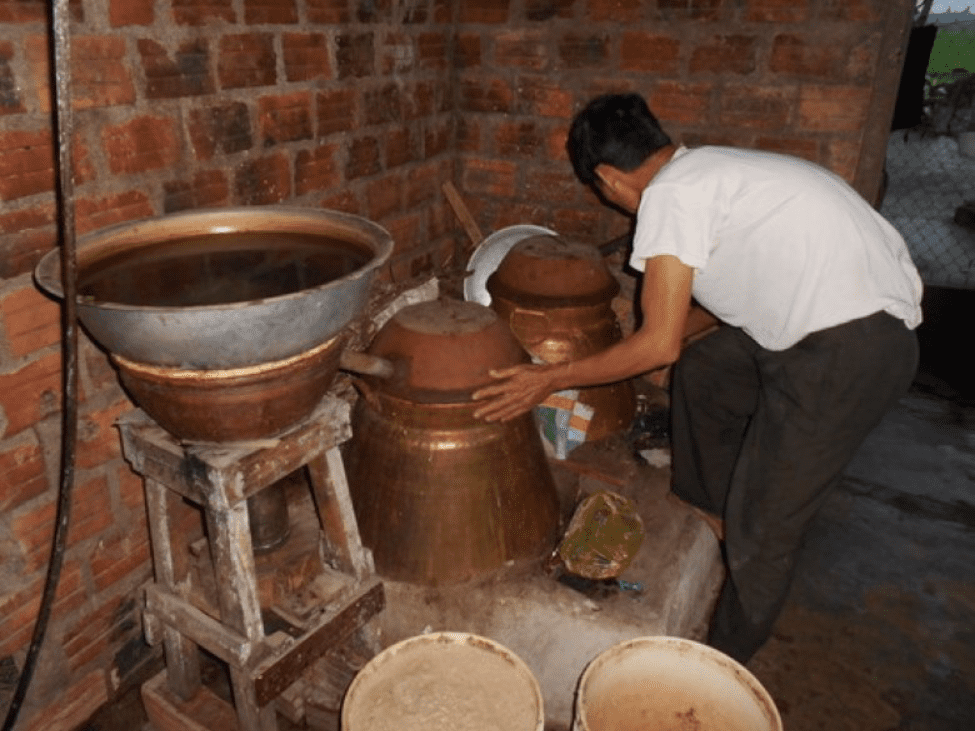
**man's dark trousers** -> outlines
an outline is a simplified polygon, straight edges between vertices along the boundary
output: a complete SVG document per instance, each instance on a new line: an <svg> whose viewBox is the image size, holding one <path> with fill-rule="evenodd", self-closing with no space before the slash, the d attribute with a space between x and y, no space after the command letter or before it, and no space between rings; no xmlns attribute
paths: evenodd
<svg viewBox="0 0 975 731"><path fill-rule="evenodd" d="M738 328L726 326L686 348L673 371L672 397L673 492L682 499L725 520L724 554L728 571L711 624L709 644L745 663L768 638L786 598L805 529L868 434L910 386L918 365L917 335L897 319L882 312L809 335L785 351L767 351Z"/></svg>

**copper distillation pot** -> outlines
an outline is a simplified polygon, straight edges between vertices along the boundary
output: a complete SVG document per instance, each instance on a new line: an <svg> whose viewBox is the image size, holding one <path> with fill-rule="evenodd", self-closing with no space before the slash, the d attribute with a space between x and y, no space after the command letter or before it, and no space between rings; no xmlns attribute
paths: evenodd
<svg viewBox="0 0 975 731"><path fill-rule="evenodd" d="M362 541L372 550L378 573L391 579L429 585L446 585L465 581L498 569L508 561L543 557L551 550L557 537L559 512L557 492L535 421L530 413L506 423L488 423L474 418L473 390L491 381L488 370L528 361L528 357L503 321L490 309L477 303L445 299L404 307L379 332L366 353L393 364L390 378L363 377L358 384L363 395L352 412L353 433L344 459Z"/></svg>
<svg viewBox="0 0 975 731"><path fill-rule="evenodd" d="M514 335L529 354L546 363L560 363L578 359L601 351L622 339L621 328L611 305L620 288L596 248L577 242L571 242L555 235L538 235L526 238L515 244L488 279L486 287L491 296L491 306L510 327ZM594 412L587 431L587 439L595 441L629 428L636 412L636 399L634 385L628 380L602 386L579 389L579 401L591 407Z"/></svg>

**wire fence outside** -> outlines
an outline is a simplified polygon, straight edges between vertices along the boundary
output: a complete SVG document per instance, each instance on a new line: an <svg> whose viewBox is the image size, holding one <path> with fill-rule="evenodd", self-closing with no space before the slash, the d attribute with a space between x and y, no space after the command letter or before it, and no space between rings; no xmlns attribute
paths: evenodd
<svg viewBox="0 0 975 731"><path fill-rule="evenodd" d="M893 133L889 139L886 161L887 189L880 211L904 237L925 284L975 290L975 231L953 221L957 210L965 201L975 201L975 157L962 155L956 138L952 136L901 130Z"/></svg>

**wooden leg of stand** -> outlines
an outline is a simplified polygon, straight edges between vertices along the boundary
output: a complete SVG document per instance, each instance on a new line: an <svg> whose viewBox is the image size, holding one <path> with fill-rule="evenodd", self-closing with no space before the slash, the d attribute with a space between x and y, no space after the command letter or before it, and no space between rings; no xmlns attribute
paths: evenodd
<svg viewBox="0 0 975 731"><path fill-rule="evenodd" d="M329 547L339 564L339 569L361 580L374 572L370 554L362 545L347 482L341 454L338 447L332 447L308 464L308 472L322 529Z"/></svg>
<svg viewBox="0 0 975 731"><path fill-rule="evenodd" d="M145 485L155 578L156 582L172 594L179 594L178 583L173 556L170 523L170 508L180 501L179 496L160 483L146 478ZM189 700L196 694L201 685L200 661L198 647L174 628L165 625L162 631L168 678L170 690L182 700Z"/></svg>
<svg viewBox="0 0 975 731"><path fill-rule="evenodd" d="M254 642L260 642L265 638L256 582L256 573L250 533L249 518L246 501L242 501L226 510L209 507L206 511L210 546L217 583L222 623L238 631ZM246 669L231 666L230 670L235 706L242 731L277 731L277 724L273 703L261 708L257 702L254 680Z"/></svg>

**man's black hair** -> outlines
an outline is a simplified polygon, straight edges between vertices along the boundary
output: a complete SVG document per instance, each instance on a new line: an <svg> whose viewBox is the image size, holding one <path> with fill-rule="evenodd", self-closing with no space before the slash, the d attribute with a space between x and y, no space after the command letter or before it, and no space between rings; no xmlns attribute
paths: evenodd
<svg viewBox="0 0 975 731"><path fill-rule="evenodd" d="M570 129L567 144L568 153L576 175L583 184L592 185L596 180L595 168L600 164L610 165L626 172L634 170L659 149L671 144L671 139L662 129L642 97L636 94L608 94L594 98L575 116Z"/></svg>

